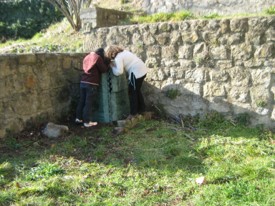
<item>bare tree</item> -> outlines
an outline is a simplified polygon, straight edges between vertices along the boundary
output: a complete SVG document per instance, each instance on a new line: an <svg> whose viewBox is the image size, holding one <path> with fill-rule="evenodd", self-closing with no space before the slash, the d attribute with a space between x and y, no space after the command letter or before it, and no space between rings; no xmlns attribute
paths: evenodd
<svg viewBox="0 0 275 206"><path fill-rule="evenodd" d="M81 28L80 10L91 3L91 0L45 0L53 5L67 18L70 24L75 31L79 31Z"/></svg>

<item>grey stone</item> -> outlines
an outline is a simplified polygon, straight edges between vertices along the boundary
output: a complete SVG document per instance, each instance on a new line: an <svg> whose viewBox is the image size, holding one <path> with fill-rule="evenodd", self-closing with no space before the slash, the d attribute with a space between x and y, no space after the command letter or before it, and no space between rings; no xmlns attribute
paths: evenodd
<svg viewBox="0 0 275 206"><path fill-rule="evenodd" d="M67 132L69 131L69 130L68 126L64 125L61 125L55 124L51 122L49 122L46 126L42 132L44 135L50 138L57 138L63 135Z"/></svg>

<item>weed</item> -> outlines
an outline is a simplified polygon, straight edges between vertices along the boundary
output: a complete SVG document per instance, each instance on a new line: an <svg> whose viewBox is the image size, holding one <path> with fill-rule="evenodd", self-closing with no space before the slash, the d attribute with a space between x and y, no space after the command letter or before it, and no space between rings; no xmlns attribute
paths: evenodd
<svg viewBox="0 0 275 206"><path fill-rule="evenodd" d="M0 164L0 188L6 184L13 178L14 178L15 173L15 169L12 165L11 163L7 162L2 162L4 163Z"/></svg>
<svg viewBox="0 0 275 206"><path fill-rule="evenodd" d="M163 105L159 103L160 104L154 105L152 105L152 109L155 113L155 114L161 118L166 118L167 115L165 110L164 105Z"/></svg>
<svg viewBox="0 0 275 206"><path fill-rule="evenodd" d="M265 10L265 13L269 15L275 15L275 6L271 6L271 7Z"/></svg>
<svg viewBox="0 0 275 206"><path fill-rule="evenodd" d="M256 103L257 106L259 107L263 107L267 106L267 103L265 101L261 100L257 100Z"/></svg>
<svg viewBox="0 0 275 206"><path fill-rule="evenodd" d="M7 147L11 149L18 149L22 146L21 145L14 136L12 131L11 130L7 130L7 138L5 139Z"/></svg>
<svg viewBox="0 0 275 206"><path fill-rule="evenodd" d="M179 95L180 97L180 91L177 89L168 89L166 92L166 96L172 100L176 99Z"/></svg>
<svg viewBox="0 0 275 206"><path fill-rule="evenodd" d="M1 191L0 196L0 204L1 206L10 205L16 200L14 200L15 198L15 193L7 191Z"/></svg>
<svg viewBox="0 0 275 206"><path fill-rule="evenodd" d="M198 65L202 65L204 62L205 61L203 57L200 57L198 56L194 58L195 63Z"/></svg>
<svg viewBox="0 0 275 206"><path fill-rule="evenodd" d="M210 14L203 16L204 19L216 19L220 17L222 17L217 13L214 13Z"/></svg>
<svg viewBox="0 0 275 206"><path fill-rule="evenodd" d="M63 172L65 171L58 166L50 163L44 163L40 164L36 167L31 168L28 174L26 174L26 179L29 180L34 180L46 178L53 176L54 175L61 174L65 173Z"/></svg>
<svg viewBox="0 0 275 206"><path fill-rule="evenodd" d="M220 126L224 123L226 122L225 118L222 114L215 111L213 111L208 113L203 117L202 117L198 124L201 127L215 128Z"/></svg>
<svg viewBox="0 0 275 206"><path fill-rule="evenodd" d="M137 48L142 49L144 45L143 42L139 41L140 42L137 42L136 46L137 44Z"/></svg>
<svg viewBox="0 0 275 206"><path fill-rule="evenodd" d="M241 113L243 114L238 114L235 118L236 123L240 125L248 126L250 123L250 117L249 113Z"/></svg>
<svg viewBox="0 0 275 206"><path fill-rule="evenodd" d="M189 19L194 18L195 18L193 14L189 11L181 11L173 13L171 20L174 21L180 21Z"/></svg>

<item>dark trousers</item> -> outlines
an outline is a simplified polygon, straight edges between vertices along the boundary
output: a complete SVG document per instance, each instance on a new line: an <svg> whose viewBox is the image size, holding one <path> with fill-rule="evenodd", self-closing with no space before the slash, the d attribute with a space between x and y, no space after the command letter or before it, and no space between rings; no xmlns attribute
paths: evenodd
<svg viewBox="0 0 275 206"><path fill-rule="evenodd" d="M84 123L89 123L87 122L91 121L91 116L92 106L94 102L98 92L98 86L93 85L84 83L80 83L80 97L77 108L76 114L76 118L80 119L81 121L83 118Z"/></svg>
<svg viewBox="0 0 275 206"><path fill-rule="evenodd" d="M145 105L143 96L141 92L141 90L142 84L146 76L145 74L143 77L136 79L134 75L132 73L131 75L131 80L129 83L129 91L130 109L130 113L131 115L135 115L139 113L141 113L145 111Z"/></svg>

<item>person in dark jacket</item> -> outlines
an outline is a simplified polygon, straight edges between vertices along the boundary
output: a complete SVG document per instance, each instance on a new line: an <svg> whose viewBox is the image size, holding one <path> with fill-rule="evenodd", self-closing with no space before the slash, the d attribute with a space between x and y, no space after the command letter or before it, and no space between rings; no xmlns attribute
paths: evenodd
<svg viewBox="0 0 275 206"><path fill-rule="evenodd" d="M77 108L75 122L79 124L83 123L84 127L89 127L97 125L97 122L92 122L91 119L91 108L94 101L97 95L98 90L100 82L100 79L101 73L107 72L109 68L108 64L105 58L105 53L103 48L99 48L94 52L92 52L86 56L85 57L83 61L83 74L81 75L80 88L80 97Z"/></svg>

